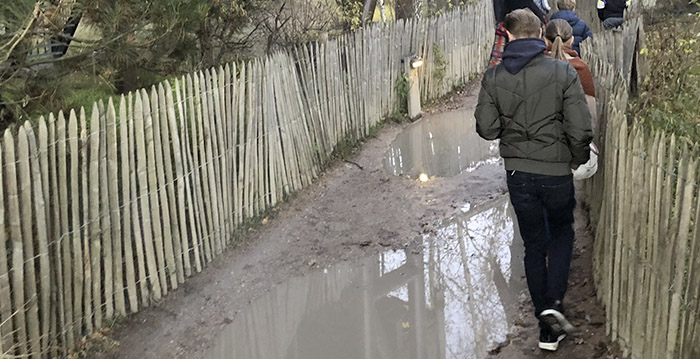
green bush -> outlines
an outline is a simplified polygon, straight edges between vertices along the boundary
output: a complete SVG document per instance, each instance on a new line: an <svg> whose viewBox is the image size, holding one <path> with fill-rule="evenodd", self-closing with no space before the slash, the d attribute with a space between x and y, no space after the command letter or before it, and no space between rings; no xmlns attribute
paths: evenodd
<svg viewBox="0 0 700 359"><path fill-rule="evenodd" d="M632 109L633 115L642 122L654 128L674 133L678 136L685 137L692 141L700 140L700 101L696 100L700 97L700 14L686 14L679 17L664 15L649 18L647 29L647 47L641 50L646 56L650 72L643 82L640 95Z"/></svg>

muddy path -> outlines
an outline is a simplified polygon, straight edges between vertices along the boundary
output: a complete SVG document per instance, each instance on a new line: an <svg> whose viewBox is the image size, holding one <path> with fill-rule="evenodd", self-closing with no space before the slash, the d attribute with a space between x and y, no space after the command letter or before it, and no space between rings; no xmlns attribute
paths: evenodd
<svg viewBox="0 0 700 359"><path fill-rule="evenodd" d="M360 358L462 358L609 357L602 310L596 303L590 273L591 238L583 211L577 210L577 245L569 295L573 321L581 327L581 336L566 341L556 355L540 353L536 348L537 332L526 295L522 265L522 246L506 193L503 164L495 158L493 145L462 133L473 133L473 117L477 88L473 86L427 115L422 124L387 125L377 137L368 141L345 161L338 161L318 181L281 206L258 229L251 229L246 242L224 255L154 307L136 314L114 328L110 336L118 345L96 355L107 358L308 358ZM423 183L415 178L427 171L429 180Z"/></svg>

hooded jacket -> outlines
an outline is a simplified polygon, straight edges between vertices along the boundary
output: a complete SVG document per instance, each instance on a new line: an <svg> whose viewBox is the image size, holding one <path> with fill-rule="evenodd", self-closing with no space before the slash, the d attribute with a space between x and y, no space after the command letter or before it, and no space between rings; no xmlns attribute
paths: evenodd
<svg viewBox="0 0 700 359"><path fill-rule="evenodd" d="M571 169L589 161L589 145L592 139L591 118L585 96L576 70L567 62L554 59L543 54L547 46L539 39L517 39L506 45L502 64L487 70L482 80L482 85L475 114L477 131L481 137L490 140L500 139L500 154L504 158L506 170L557 176L571 174Z"/></svg>
<svg viewBox="0 0 700 359"><path fill-rule="evenodd" d="M574 41L572 48L580 57L580 43L586 39L593 36L592 32L586 22L580 19L574 11L568 10L562 10L552 15L551 20L558 19L562 19L568 22L573 29Z"/></svg>

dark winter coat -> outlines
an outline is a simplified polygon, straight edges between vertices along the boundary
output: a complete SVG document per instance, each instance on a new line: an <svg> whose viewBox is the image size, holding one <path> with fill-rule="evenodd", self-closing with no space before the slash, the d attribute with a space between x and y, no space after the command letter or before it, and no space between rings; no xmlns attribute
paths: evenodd
<svg viewBox="0 0 700 359"><path fill-rule="evenodd" d="M571 169L589 161L589 145L592 139L591 118L586 99L577 72L571 64L543 55L546 46L541 39L519 39L511 42L506 46L502 64L487 70L483 78L475 115L479 135L488 140L500 139L500 154L505 160L506 170L557 176L571 174Z"/></svg>
<svg viewBox="0 0 700 359"><path fill-rule="evenodd" d="M630 5L631 0L597 0L597 6L598 16L601 21L604 21L609 18L623 18L624 14L624 10Z"/></svg>
<svg viewBox="0 0 700 359"><path fill-rule="evenodd" d="M537 6L533 0L493 0L494 8L494 12L497 23L502 22L507 14L514 10L526 8L530 9L540 20L544 22L546 18L546 14Z"/></svg>
<svg viewBox="0 0 700 359"><path fill-rule="evenodd" d="M562 10L552 15L551 20L558 19L562 19L568 22L573 29L574 41L572 47L580 57L580 43L586 39L593 36L592 32L586 22L580 19L574 11L568 10Z"/></svg>

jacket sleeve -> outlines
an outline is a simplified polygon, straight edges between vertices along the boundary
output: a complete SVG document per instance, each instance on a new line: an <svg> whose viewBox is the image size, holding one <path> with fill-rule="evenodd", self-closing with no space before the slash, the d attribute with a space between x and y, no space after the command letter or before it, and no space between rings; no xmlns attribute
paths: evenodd
<svg viewBox="0 0 700 359"><path fill-rule="evenodd" d="M585 163L589 160L590 153L589 145L592 139L591 117L581 83L575 69L571 65L567 63L567 86L564 91L563 110L563 131L572 155L572 168L576 168L580 165Z"/></svg>
<svg viewBox="0 0 700 359"><path fill-rule="evenodd" d="M502 131L501 127L500 114L491 94L489 92L486 85L488 73L487 73L482 81L481 89L479 94L478 101L475 112L476 124L477 133L483 138L487 140L499 139Z"/></svg>

